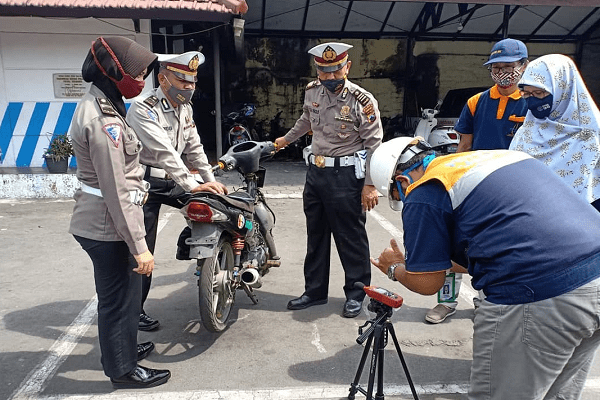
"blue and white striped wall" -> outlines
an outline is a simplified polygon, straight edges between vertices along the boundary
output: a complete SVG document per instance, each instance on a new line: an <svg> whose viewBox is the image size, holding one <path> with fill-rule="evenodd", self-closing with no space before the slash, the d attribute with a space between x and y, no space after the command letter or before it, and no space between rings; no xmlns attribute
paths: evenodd
<svg viewBox="0 0 600 400"><path fill-rule="evenodd" d="M0 148L1 152L0 167L40 167L45 166L45 161L42 155L54 135L68 133L77 102L11 102L6 104L0 104ZM70 166L76 166L76 161L73 156L70 161Z"/></svg>
<svg viewBox="0 0 600 400"><path fill-rule="evenodd" d="M50 141L53 136L69 132L73 115L78 102L11 102L7 104L0 104L0 167L45 167L45 160L42 156ZM76 157L71 157L69 167L76 167ZM126 108L129 109L130 103L126 103Z"/></svg>

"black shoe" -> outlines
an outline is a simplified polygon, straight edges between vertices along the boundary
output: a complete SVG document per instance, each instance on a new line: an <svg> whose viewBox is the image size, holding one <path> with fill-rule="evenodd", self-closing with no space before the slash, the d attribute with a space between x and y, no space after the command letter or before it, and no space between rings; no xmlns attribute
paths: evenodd
<svg viewBox="0 0 600 400"><path fill-rule="evenodd" d="M306 295L302 295L301 297L291 300L287 303L287 308L291 310L298 310L307 308L312 306L326 304L328 300L327 298L321 299L313 299Z"/></svg>
<svg viewBox="0 0 600 400"><path fill-rule="evenodd" d="M150 353L154 350L155 346L153 342L144 342L146 343L137 344L137 361L140 361L147 357Z"/></svg>
<svg viewBox="0 0 600 400"><path fill-rule="evenodd" d="M171 375L170 370L160 370L147 368L137 365L133 371L118 378L111 378L112 385L116 389L125 389L130 388L134 389L139 388L148 388L158 386L167 382Z"/></svg>
<svg viewBox="0 0 600 400"><path fill-rule="evenodd" d="M362 308L362 302L355 300L350 299L345 302L342 315L347 318L353 318L359 315Z"/></svg>
<svg viewBox="0 0 600 400"><path fill-rule="evenodd" d="M141 331L152 331L158 328L160 325L159 321L154 319L150 317L146 314L141 312L140 316L138 329Z"/></svg>

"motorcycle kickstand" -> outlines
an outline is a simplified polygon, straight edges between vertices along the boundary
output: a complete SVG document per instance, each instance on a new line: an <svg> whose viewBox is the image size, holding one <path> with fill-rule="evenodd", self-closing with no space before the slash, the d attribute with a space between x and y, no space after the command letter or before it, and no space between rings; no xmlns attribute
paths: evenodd
<svg viewBox="0 0 600 400"><path fill-rule="evenodd" d="M248 285L244 282L242 282L242 286L245 292L251 300L255 305L258 304L259 301L256 295L256 294L253 293L253 289Z"/></svg>

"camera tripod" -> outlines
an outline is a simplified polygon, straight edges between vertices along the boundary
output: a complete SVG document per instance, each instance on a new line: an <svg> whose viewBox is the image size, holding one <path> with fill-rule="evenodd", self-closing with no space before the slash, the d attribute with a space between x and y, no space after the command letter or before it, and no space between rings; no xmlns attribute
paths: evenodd
<svg viewBox="0 0 600 400"><path fill-rule="evenodd" d="M418 400L418 396L411 378L397 339L395 333L393 326L389 319L392 315L393 311L392 307L375 300L371 299L368 307L369 311L378 313L375 318L368 321L359 328L359 336L356 340L357 344L362 344L367 341L357 370L355 378L350 388L349 400L354 400L356 392L360 392L366 396L367 400L373 399L372 395L374 384L375 375L377 374L377 391L375 395L375 400L384 400L383 387L383 382L384 350L388 342L388 333L392 338L414 398ZM371 345L373 345L373 349L369 371L368 387L366 391L358 383L361 377ZM371 326L363 332L363 328L370 324Z"/></svg>

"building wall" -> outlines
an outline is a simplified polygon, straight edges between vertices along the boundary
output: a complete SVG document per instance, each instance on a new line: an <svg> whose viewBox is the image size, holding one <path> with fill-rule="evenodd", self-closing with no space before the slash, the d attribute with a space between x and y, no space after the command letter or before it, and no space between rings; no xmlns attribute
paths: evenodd
<svg viewBox="0 0 600 400"><path fill-rule="evenodd" d="M135 33L132 21L115 19L107 22L92 18L82 19L56 19L32 17L0 17L0 90L0 166L5 167L25 166L38 167L43 166L42 154L54 134L64 133L68 131L73 113L79 97L63 98L55 96L53 74L81 74L81 66L91 44L100 35L118 35L127 37L147 47L150 45L150 24L148 20L141 21L141 33ZM71 166L76 162L72 159Z"/></svg>
<svg viewBox="0 0 600 400"><path fill-rule="evenodd" d="M493 82L483 64L487 60L493 43L481 42L454 42L446 41L418 42L411 46L411 56L407 57L408 42L404 39L351 39L343 41L354 46L349 52L349 58L352 62L349 79L371 92L378 101L382 117L388 118L405 113L410 117L420 116L419 108L432 108L450 89L479 86L492 86ZM307 50L319 43L338 40L332 39L315 40L280 38L251 38L246 38L246 82L242 85L236 84L236 94L240 94L240 85L244 88L244 101L253 101L257 106L257 118L268 129L268 121L281 109L285 128L290 128L301 114L305 85L316 78L316 70ZM544 54L561 53L574 57L577 49L573 44L534 44L527 45L531 60ZM592 94L600 94L600 81L590 68L583 67L582 71ZM591 62L592 56L586 56L583 63Z"/></svg>

